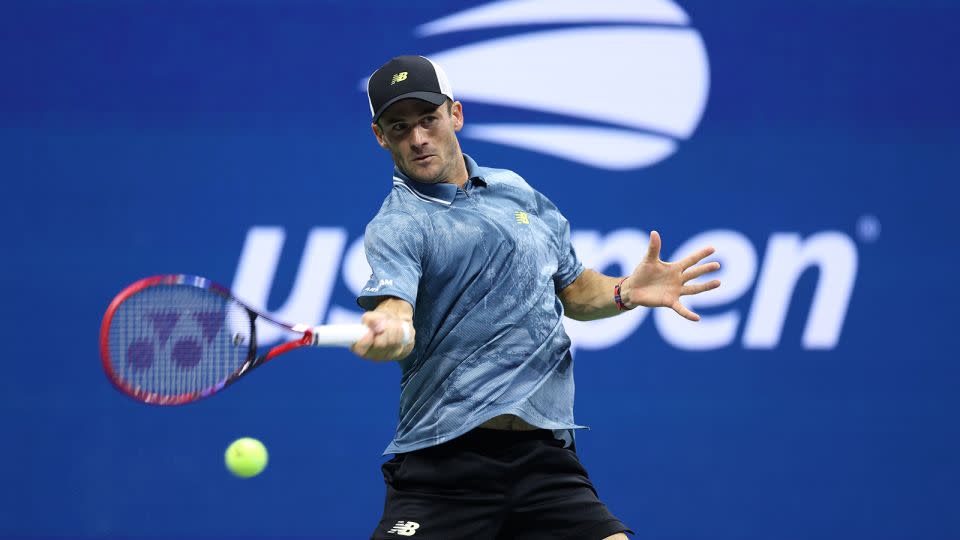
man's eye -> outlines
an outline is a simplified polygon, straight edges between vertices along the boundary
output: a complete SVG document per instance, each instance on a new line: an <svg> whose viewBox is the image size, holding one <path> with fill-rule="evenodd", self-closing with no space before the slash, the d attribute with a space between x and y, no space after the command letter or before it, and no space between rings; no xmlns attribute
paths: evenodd
<svg viewBox="0 0 960 540"><path fill-rule="evenodd" d="M403 131L407 129L407 124L403 123L396 123L398 124L393 124L392 128L394 132L399 132Z"/></svg>
<svg viewBox="0 0 960 540"><path fill-rule="evenodd" d="M432 116L428 116L424 118L423 117L422 123L425 125L429 125L433 123L436 119L436 117Z"/></svg>

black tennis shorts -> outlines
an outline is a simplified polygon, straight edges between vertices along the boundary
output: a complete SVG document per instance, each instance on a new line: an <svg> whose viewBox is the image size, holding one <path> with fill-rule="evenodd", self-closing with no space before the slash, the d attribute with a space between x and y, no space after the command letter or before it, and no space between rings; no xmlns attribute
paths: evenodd
<svg viewBox="0 0 960 540"><path fill-rule="evenodd" d="M397 455L382 466L387 491L383 516L371 538L377 540L408 538L415 540L524 540L547 539L598 540L619 532L632 532L610 512L600 500L573 448L567 448L546 429L525 432L476 429L445 444Z"/></svg>

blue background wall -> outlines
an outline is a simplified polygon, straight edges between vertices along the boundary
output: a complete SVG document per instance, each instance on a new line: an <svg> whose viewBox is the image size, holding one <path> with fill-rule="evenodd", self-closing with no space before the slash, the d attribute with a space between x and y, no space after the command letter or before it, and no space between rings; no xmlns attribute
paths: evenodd
<svg viewBox="0 0 960 540"><path fill-rule="evenodd" d="M343 351L297 351L210 400L181 408L152 408L115 393L100 370L97 339L101 315L115 293L137 278L162 273L196 273L231 286L250 230L281 227L286 238L266 307L279 310L290 292L311 228L333 228L353 244L389 189L390 157L375 145L360 80L395 53L430 54L504 35L537 31L529 25L419 37L414 28L482 2L194 1L8 1L0 4L0 194L4 367L0 375L1 462L0 536L301 536L360 539L370 533L382 507L381 453L395 426L399 372L395 366L368 364ZM768 241L776 234L840 233L856 249L856 279L835 346L806 348L801 341L821 272L814 265L795 282L782 333L771 348L750 347L744 342L745 323L757 294L750 275L742 294L701 310L705 317L738 316L735 340L698 352L669 341L652 315L609 347L580 348L576 356L578 421L593 427L578 437L579 450L605 502L645 538L960 538L960 437L956 332L957 157L960 150L956 22L960 4L947 1L686 2L681 3L709 58L709 93L701 122L671 156L648 167L614 171L490 142L462 138L463 148L483 164L513 168L556 202L578 230L605 234L621 229L661 231L667 254L704 231L734 230L751 244L763 269ZM221 454L231 439L249 435L264 440L272 463L262 476L244 482L227 475ZM467 122L556 121L555 114L465 101ZM320 322L354 306L346 271L337 266ZM633 50L598 53L601 69L629 68ZM631 86L600 94L630 107Z"/></svg>

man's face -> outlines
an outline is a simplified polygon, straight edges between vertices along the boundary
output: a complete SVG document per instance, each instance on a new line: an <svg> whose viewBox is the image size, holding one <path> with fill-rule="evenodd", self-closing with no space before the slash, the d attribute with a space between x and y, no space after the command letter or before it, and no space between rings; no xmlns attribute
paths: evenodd
<svg viewBox="0 0 960 540"><path fill-rule="evenodd" d="M437 106L419 99L405 99L392 104L372 126L380 145L391 152L395 164L408 176L417 181L428 183L453 182L458 170L463 166L459 145L456 134L463 126L462 104L458 101Z"/></svg>

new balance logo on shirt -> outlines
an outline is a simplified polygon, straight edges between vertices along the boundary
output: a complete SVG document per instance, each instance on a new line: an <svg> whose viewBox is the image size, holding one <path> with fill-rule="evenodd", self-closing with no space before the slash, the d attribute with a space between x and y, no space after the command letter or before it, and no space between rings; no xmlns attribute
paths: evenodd
<svg viewBox="0 0 960 540"><path fill-rule="evenodd" d="M413 536L421 524L410 521L398 521L391 529L386 532L389 534L397 534L403 536Z"/></svg>

